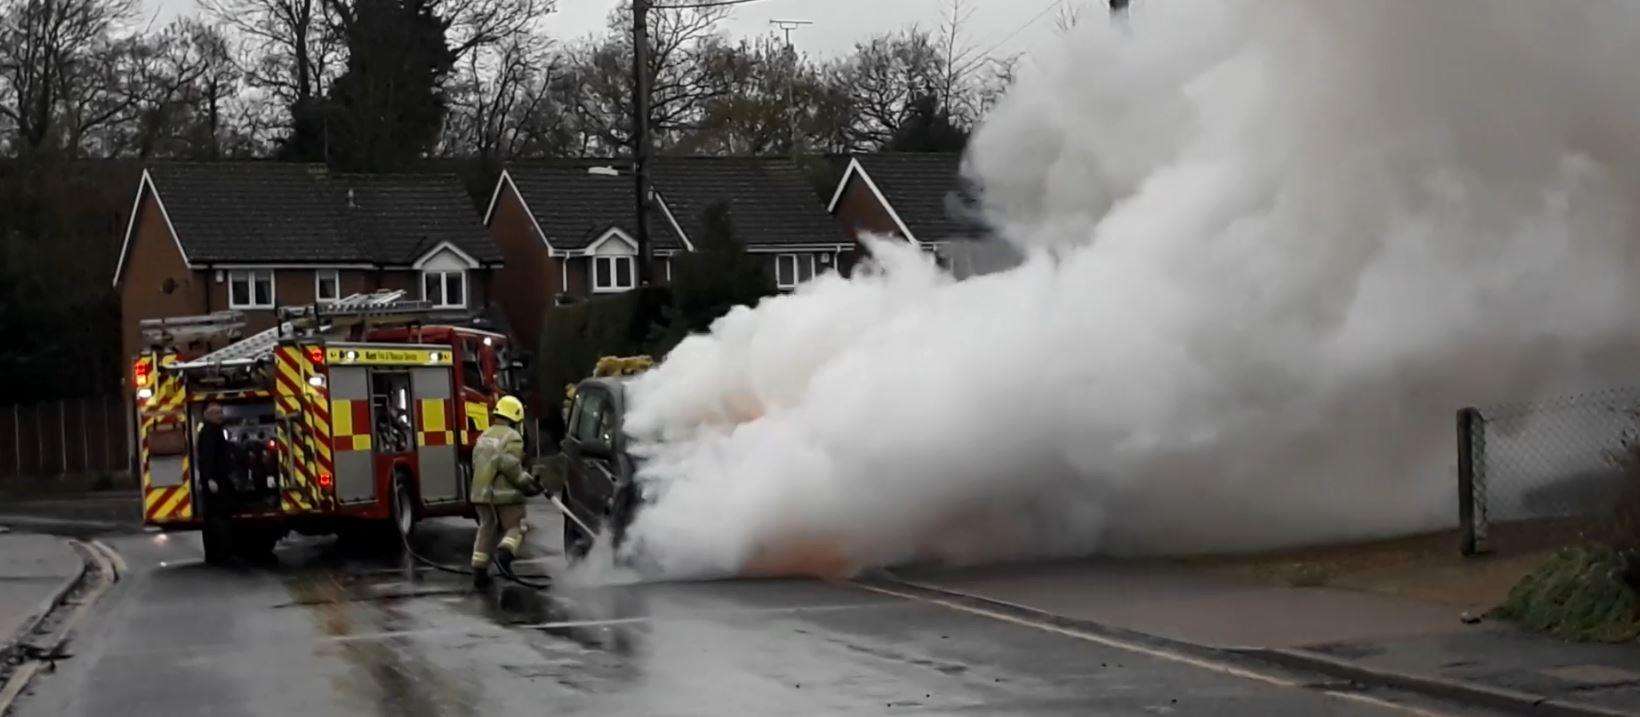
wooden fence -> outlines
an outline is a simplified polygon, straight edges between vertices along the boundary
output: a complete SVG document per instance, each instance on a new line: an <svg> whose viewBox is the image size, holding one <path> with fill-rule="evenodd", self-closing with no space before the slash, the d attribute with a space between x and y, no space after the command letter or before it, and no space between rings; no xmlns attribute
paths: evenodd
<svg viewBox="0 0 1640 717"><path fill-rule="evenodd" d="M0 406L0 477L40 477L126 472L129 467L129 446L130 426L125 406L118 396L66 399L30 404Z"/></svg>

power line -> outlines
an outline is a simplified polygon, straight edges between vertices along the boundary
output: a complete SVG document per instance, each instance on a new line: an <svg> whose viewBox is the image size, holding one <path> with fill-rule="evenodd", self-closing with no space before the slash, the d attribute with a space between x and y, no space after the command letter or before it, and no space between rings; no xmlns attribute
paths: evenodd
<svg viewBox="0 0 1640 717"><path fill-rule="evenodd" d="M664 10L677 9L696 9L722 7L733 6L763 1L761 0L718 0L714 2L702 2L683 4L664 4L655 3L650 5L650 9Z"/></svg>
<svg viewBox="0 0 1640 717"><path fill-rule="evenodd" d="M1052 0L1049 4L1030 19L1015 29L998 42L982 53L981 57L987 57L1005 45L1015 37L1036 23L1061 4L1062 0Z"/></svg>

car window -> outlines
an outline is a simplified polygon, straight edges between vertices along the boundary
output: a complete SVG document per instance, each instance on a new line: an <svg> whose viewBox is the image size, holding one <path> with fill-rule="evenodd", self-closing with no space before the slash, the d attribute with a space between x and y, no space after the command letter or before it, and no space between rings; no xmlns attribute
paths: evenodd
<svg viewBox="0 0 1640 717"><path fill-rule="evenodd" d="M576 423L574 433L576 439L584 443L603 443L608 446L613 442L605 440L605 414L610 413L608 396L600 391L584 391L579 398L575 419Z"/></svg>

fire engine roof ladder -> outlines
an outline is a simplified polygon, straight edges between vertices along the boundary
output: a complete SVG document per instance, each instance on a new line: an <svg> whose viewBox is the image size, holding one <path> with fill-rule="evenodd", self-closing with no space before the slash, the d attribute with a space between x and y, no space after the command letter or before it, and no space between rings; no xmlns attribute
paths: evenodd
<svg viewBox="0 0 1640 717"><path fill-rule="evenodd" d="M417 323L435 318L455 320L471 317L460 311L434 310L430 302L404 299L405 290L384 290L372 293L351 295L338 301L315 306L310 305L280 308L280 324L194 360L173 364L172 369L228 368L251 365L271 355L281 339L304 332L310 335L330 334L342 328L363 324L382 325Z"/></svg>

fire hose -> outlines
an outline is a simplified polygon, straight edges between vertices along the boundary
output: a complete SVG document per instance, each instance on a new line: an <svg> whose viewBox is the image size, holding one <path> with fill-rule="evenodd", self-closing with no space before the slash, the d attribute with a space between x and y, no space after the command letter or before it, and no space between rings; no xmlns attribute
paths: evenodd
<svg viewBox="0 0 1640 717"><path fill-rule="evenodd" d="M400 533L402 548L413 560L427 567L446 573L471 576L475 573L471 569L440 564L416 552L410 543L408 534ZM502 578L524 587L543 591L551 587L551 581L540 582L528 580L515 574L508 565L497 562L498 572ZM565 518L574 522L586 535L593 536L597 534L583 521L573 514L558 496L549 494L549 501Z"/></svg>

